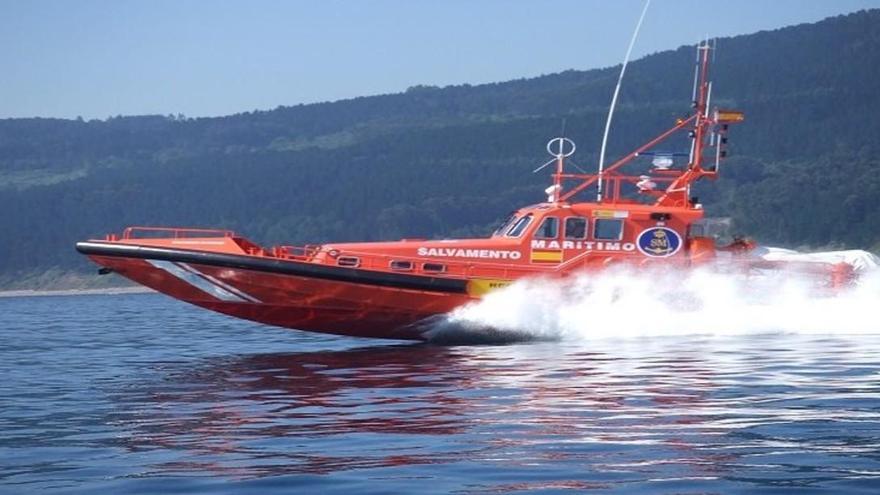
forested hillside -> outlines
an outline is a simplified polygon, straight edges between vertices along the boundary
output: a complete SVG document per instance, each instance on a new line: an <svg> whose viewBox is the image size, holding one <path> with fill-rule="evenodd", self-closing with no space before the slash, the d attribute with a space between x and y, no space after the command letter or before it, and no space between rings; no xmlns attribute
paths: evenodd
<svg viewBox="0 0 880 495"><path fill-rule="evenodd" d="M487 234L492 223L516 206L541 200L549 172L533 175L530 170L546 160L544 146L566 119L566 134L579 144L573 161L585 168L594 169L605 115L618 68L607 68L476 86L414 87L404 93L258 111L217 118L173 116L112 117L105 120L0 119L0 287L26 283L37 273L92 270L72 249L75 241L138 225L210 226L236 229L261 243L477 235ZM713 103L745 110L748 120L731 131L731 158L724 164L722 180L702 186L699 194L711 216L732 216L737 229L763 242L797 246L880 247L880 119L880 9L832 18L818 23L718 40L713 76ZM694 54L691 46L651 55L630 64L610 142L612 154L625 152L662 130L688 111Z"/></svg>

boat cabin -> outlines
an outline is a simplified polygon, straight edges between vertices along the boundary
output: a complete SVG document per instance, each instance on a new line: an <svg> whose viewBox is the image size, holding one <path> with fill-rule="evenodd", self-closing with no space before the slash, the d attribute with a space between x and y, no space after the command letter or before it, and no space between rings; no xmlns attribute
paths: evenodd
<svg viewBox="0 0 880 495"><path fill-rule="evenodd" d="M550 140L546 147L552 158L533 172L553 166L552 183L545 191L548 201L519 209L501 224L490 237L482 239L419 240L323 245L309 260L318 263L396 271L457 274L467 277L491 272L500 278L516 278L533 272L560 273L587 267L599 267L618 262L644 264L662 260L668 264L687 264L715 258L715 239L707 236L702 207L690 194L692 184L702 179L714 179L719 175L721 159L725 158L729 125L743 121L743 112L720 109L709 110L710 85L707 74L710 46L698 46L698 72L695 78L693 112L689 117L677 119L672 127L606 167L602 149L597 173L570 173L565 170L566 159L575 153L576 145L570 138L560 137ZM658 149L658 145L675 135L687 135L691 150L674 152ZM578 194L596 194L593 202L577 201ZM643 166L638 173L627 173L624 167L630 164ZM651 157L650 164L634 163L639 156Z"/></svg>
<svg viewBox="0 0 880 495"><path fill-rule="evenodd" d="M503 269L506 273L557 270L565 272L587 266L602 266L620 262L643 264L662 259L667 264L690 264L693 245L701 252L715 248L711 239L689 238L690 226L702 218L703 210L698 207L665 207L632 202L609 205L598 203L569 203L555 202L527 206L510 215L488 238L444 240L404 240L392 242L323 245L315 261L345 266L381 268L386 270L437 273L470 273Z"/></svg>
<svg viewBox="0 0 880 495"><path fill-rule="evenodd" d="M611 206L595 203L544 203L525 207L511 215L492 235L493 240L518 240L528 255L530 262L549 263L564 262L588 252L598 255L633 256L652 258L667 258L684 255L689 225L702 218L703 212L700 208L667 208L659 209L653 206L633 202L628 204L616 204Z"/></svg>

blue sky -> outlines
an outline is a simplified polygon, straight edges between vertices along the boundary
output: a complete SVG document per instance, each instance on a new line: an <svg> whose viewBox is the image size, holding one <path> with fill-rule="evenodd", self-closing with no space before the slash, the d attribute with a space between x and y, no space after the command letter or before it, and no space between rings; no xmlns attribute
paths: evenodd
<svg viewBox="0 0 880 495"><path fill-rule="evenodd" d="M440 85L502 81L571 69L587 69L620 63L643 0L469 0L347 0L286 1L274 0L229 1L217 0L80 0L76 1L0 0L0 117L65 117L104 118L115 115L183 113L188 116L211 116L288 105L402 91L415 84ZM653 0L634 51L634 58L696 41L705 36L721 37L781 27L863 9L880 7L880 0L742 0L719 2L700 0Z"/></svg>

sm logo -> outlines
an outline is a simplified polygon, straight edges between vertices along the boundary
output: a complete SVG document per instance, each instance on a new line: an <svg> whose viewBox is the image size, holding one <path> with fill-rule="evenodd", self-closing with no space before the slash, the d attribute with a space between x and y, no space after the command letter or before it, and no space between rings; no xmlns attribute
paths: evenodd
<svg viewBox="0 0 880 495"><path fill-rule="evenodd" d="M664 227L655 227L644 230L640 233L637 239L637 246L640 252L651 257L667 257L676 253L682 247L682 240L679 234L674 230Z"/></svg>

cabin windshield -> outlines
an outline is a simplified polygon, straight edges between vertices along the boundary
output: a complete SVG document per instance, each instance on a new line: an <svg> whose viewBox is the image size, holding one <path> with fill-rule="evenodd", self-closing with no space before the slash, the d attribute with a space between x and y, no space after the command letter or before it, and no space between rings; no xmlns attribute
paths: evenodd
<svg viewBox="0 0 880 495"><path fill-rule="evenodd" d="M513 213L508 216L492 234L494 236L498 236L503 235L506 230L512 225L517 218L517 213Z"/></svg>
<svg viewBox="0 0 880 495"><path fill-rule="evenodd" d="M521 236L530 223L532 219L532 214L530 213L518 219L509 229L506 233L506 237L517 237Z"/></svg>

